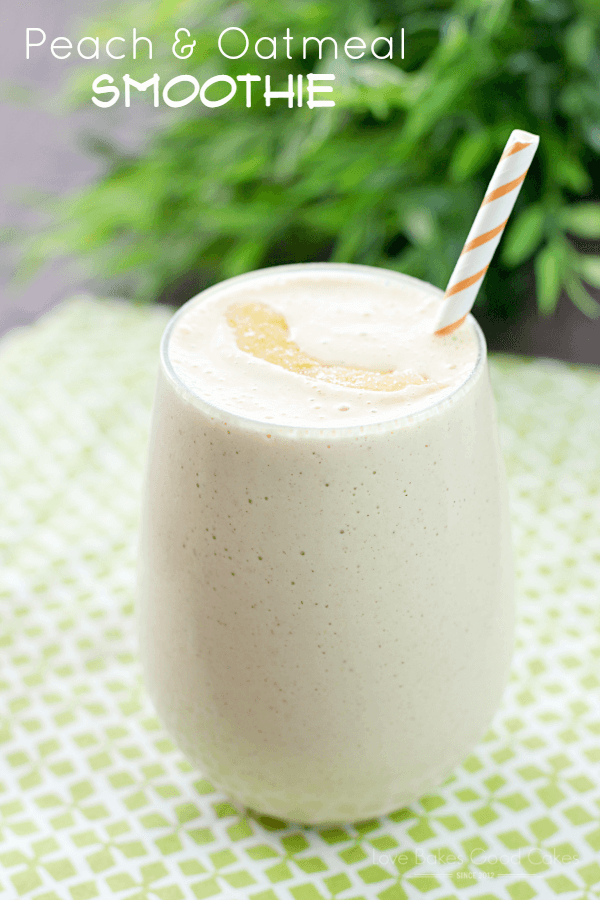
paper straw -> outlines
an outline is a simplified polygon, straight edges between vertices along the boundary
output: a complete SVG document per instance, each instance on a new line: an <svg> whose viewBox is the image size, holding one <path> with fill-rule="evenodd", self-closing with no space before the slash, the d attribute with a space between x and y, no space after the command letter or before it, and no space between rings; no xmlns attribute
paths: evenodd
<svg viewBox="0 0 600 900"><path fill-rule="evenodd" d="M514 130L511 134L492 178L447 287L435 325L435 334L449 334L462 323L471 309L502 234L539 143L539 136L520 130Z"/></svg>

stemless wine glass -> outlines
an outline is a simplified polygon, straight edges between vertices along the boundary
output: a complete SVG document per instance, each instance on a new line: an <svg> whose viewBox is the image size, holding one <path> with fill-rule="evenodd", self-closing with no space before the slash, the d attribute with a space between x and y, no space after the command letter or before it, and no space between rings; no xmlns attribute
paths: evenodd
<svg viewBox="0 0 600 900"><path fill-rule="evenodd" d="M306 823L349 821L383 814L408 803L439 783L482 737L499 702L511 658L513 639L513 572L505 481L483 336L474 319L469 319L479 344L478 359L468 379L450 395L419 412L387 422L329 428L293 426L256 421L213 407L182 383L169 358L169 340L184 307L172 318L163 339L146 474L139 558L139 638L146 686L166 727L188 759L237 802L264 813ZM392 280L400 292L416 284L413 278L368 267L311 264L253 272L225 283L226 287L295 270L299 275L338 270L348 277ZM224 288L219 284L188 302L198 304ZM441 298L439 290L418 281L419 288Z"/></svg>

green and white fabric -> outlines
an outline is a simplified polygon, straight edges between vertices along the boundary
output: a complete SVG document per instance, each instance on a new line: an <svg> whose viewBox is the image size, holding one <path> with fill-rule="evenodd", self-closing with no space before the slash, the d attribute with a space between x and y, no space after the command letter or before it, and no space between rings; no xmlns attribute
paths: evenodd
<svg viewBox="0 0 600 900"><path fill-rule="evenodd" d="M496 358L492 367L510 481L518 573L518 638L510 685L487 737L436 792L387 817L338 828L304 828L263 817L241 817L227 799L185 761L164 732L144 692L137 659L133 611L135 547L141 477L157 361L158 341L169 314L164 310L79 298L59 308L34 326L7 336L0 348L0 899L63 900L197 900L212 896L235 900L471 899L600 898L600 373L557 363Z"/></svg>

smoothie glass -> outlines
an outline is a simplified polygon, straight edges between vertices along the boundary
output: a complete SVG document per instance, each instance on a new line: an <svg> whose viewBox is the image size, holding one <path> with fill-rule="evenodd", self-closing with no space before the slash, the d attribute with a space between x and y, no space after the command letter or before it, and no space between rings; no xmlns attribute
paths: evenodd
<svg viewBox="0 0 600 900"><path fill-rule="evenodd" d="M482 737L498 705L507 676L513 646L513 572L506 489L483 334L472 318L480 352L471 376L450 395L419 412L393 421L327 428L262 423L212 407L182 383L169 360L169 340L180 310L164 334L146 472L139 558L139 639L146 686L168 731L189 760L236 802L267 814L306 823L350 821L383 814L411 802L441 782ZM285 271L343 270L345 276L393 279L400 291L416 282L406 276L360 266L306 263L238 276L239 285ZM219 284L189 302L197 303L223 289ZM441 297L440 291L419 281L420 288Z"/></svg>

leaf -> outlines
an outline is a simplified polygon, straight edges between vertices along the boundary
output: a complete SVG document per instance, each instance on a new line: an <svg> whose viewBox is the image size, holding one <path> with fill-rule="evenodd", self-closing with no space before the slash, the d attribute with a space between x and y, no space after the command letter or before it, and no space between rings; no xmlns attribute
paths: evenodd
<svg viewBox="0 0 600 900"><path fill-rule="evenodd" d="M557 160L554 167L555 175L557 182L575 193L584 194L592 187L592 180L589 174L578 160L564 156Z"/></svg>
<svg viewBox="0 0 600 900"><path fill-rule="evenodd" d="M488 34L494 34L500 32L504 27L512 12L512 3L508 0L488 0L488 2L480 5L478 25Z"/></svg>
<svg viewBox="0 0 600 900"><path fill-rule="evenodd" d="M585 202L567 207L563 212L561 216L561 222L567 231L577 236L587 238L600 238L600 203L589 202Z"/></svg>
<svg viewBox="0 0 600 900"><path fill-rule="evenodd" d="M561 270L563 261L561 251L553 245L549 245L539 252L536 256L534 263L538 309L542 315L549 315L554 311L559 297L562 284Z"/></svg>
<svg viewBox="0 0 600 900"><path fill-rule="evenodd" d="M585 255L578 257L578 264L577 268L587 283L596 288L600 288L600 256Z"/></svg>
<svg viewBox="0 0 600 900"><path fill-rule="evenodd" d="M488 131L482 130L464 135L456 147L450 164L449 175L452 180L459 183L468 179L478 172L484 167L491 155L493 148L492 134Z"/></svg>
<svg viewBox="0 0 600 900"><path fill-rule="evenodd" d="M577 277L571 276L566 281L565 286L568 294L573 303L588 317L593 318L600 316L600 304L595 301L585 289Z"/></svg>
<svg viewBox="0 0 600 900"><path fill-rule="evenodd" d="M509 223L502 250L502 259L505 264L512 268L519 265L532 255L543 239L545 220L545 212L541 204L534 204L525 208L512 224Z"/></svg>
<svg viewBox="0 0 600 900"><path fill-rule="evenodd" d="M464 59L460 68L453 68L449 74L440 75L429 84L418 99L414 107L410 110L400 134L396 152L398 162L408 159L416 152L422 152L426 135L439 121L450 114L469 82L477 72L478 67L476 59L469 58L468 62Z"/></svg>
<svg viewBox="0 0 600 900"><path fill-rule="evenodd" d="M564 41L567 58L572 65L583 68L587 65L594 50L595 42L595 33L593 24L585 19L579 18L565 30Z"/></svg>
<svg viewBox="0 0 600 900"><path fill-rule="evenodd" d="M249 239L240 242L230 251L225 255L222 262L223 272L225 277L231 277L242 274L255 268L260 264L261 258L265 250L265 242L259 238L257 239Z"/></svg>
<svg viewBox="0 0 600 900"><path fill-rule="evenodd" d="M411 242L417 245L425 245L430 244L433 238L435 230L435 220L429 209L424 207L415 207L408 210L404 217L404 229Z"/></svg>

